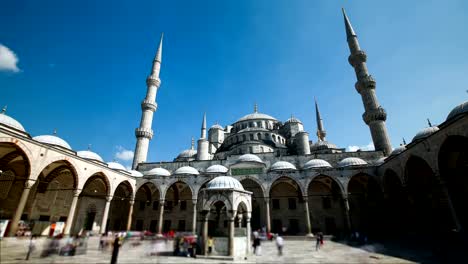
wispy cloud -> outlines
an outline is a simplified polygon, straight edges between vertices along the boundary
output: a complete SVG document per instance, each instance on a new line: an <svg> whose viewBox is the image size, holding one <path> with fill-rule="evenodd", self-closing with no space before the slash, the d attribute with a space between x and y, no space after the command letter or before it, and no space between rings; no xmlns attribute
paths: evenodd
<svg viewBox="0 0 468 264"><path fill-rule="evenodd" d="M364 151L376 150L372 142L369 143L369 144L361 146L354 146L356 145L349 146L347 147L347 151L351 152L355 152L359 150Z"/></svg>
<svg viewBox="0 0 468 264"><path fill-rule="evenodd" d="M5 46L1 44L0 45L0 71L12 72L16 73L20 71L20 70L17 65L19 60L17 56L12 50Z"/></svg>
<svg viewBox="0 0 468 264"><path fill-rule="evenodd" d="M132 160L134 156L134 152L131 150L125 149L124 147L120 146L116 146L116 149L117 151L114 156L116 159L124 161L130 161Z"/></svg>

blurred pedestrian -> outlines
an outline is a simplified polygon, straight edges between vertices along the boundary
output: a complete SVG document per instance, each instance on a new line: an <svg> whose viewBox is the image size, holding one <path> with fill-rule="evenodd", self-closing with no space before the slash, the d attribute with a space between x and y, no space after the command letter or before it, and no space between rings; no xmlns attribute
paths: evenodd
<svg viewBox="0 0 468 264"><path fill-rule="evenodd" d="M30 239L30 243L29 243L27 255L25 260L29 260L31 254L35 249L35 240L36 236L35 235L31 235Z"/></svg>
<svg viewBox="0 0 468 264"><path fill-rule="evenodd" d="M283 249L284 241L282 237L278 234L277 236L276 234L276 244L278 251L278 255L281 256L283 255L282 251Z"/></svg>
<svg viewBox="0 0 468 264"><path fill-rule="evenodd" d="M321 241L320 232L317 232L316 235L316 251L317 251L319 250L321 245Z"/></svg>
<svg viewBox="0 0 468 264"><path fill-rule="evenodd" d="M120 239L118 235L116 235L113 246L112 256L111 260L111 264L116 264L119 252L120 244Z"/></svg>

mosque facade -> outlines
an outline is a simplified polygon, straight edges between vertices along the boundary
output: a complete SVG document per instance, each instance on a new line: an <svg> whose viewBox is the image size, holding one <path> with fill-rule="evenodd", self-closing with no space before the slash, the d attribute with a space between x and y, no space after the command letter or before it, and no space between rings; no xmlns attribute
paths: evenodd
<svg viewBox="0 0 468 264"><path fill-rule="evenodd" d="M141 104L142 115L139 127L134 131L137 141L131 171L116 162L104 162L100 156L90 150L74 151L69 144L55 134L32 137L18 121L6 114L5 108L0 116L0 218L3 222L4 236L17 234L22 224L34 222L33 232L44 235L60 233L67 235L85 231L100 234L110 231L134 230L139 231L147 230L157 234L174 231L233 236L234 228L265 229L270 232L291 235L309 235L320 230L328 235L356 231L371 234L390 234L396 230L408 232L441 231L456 229L461 231L468 228L468 103L464 102L453 109L443 123L436 125L430 124L415 135L411 142L392 149L385 122L387 113L377 100L375 79L370 75L366 65L367 54L360 48L357 36L343 10L347 42L350 52L348 61L356 73L355 89L361 96L365 111L362 117L369 129L376 150L349 152L328 140L317 101L315 107L317 126L316 139L306 132L301 121L293 116L284 122L261 112L256 105L253 112L226 126L216 124L207 129L206 114L202 119L200 138L170 162L147 162L148 147L153 135L152 126L153 115L157 109L156 96L161 83L159 78L162 62L162 36L153 64L150 76L146 79L147 93Z"/></svg>

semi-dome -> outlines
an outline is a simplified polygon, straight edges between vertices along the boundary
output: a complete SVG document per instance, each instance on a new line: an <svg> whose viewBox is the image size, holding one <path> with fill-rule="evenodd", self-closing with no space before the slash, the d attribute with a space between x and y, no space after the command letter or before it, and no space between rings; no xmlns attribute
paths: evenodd
<svg viewBox="0 0 468 264"><path fill-rule="evenodd" d="M208 183L206 188L210 190L217 189L231 189L244 190L244 189L241 183L236 179L232 177L228 176L219 176L208 182Z"/></svg>
<svg viewBox="0 0 468 264"><path fill-rule="evenodd" d="M468 111L468 101L466 101L461 104L452 109L452 110L449 114L446 119L447 120L451 119L460 114L467 113Z"/></svg>
<svg viewBox="0 0 468 264"><path fill-rule="evenodd" d="M185 166L178 168L174 173L174 174L185 175L199 175L199 171L194 168L190 166Z"/></svg>
<svg viewBox="0 0 468 264"><path fill-rule="evenodd" d="M117 170L121 170L126 171L126 169L122 164L115 162L108 162L107 164L109 168Z"/></svg>
<svg viewBox="0 0 468 264"><path fill-rule="evenodd" d="M322 159L312 159L305 163L303 167L306 171L308 169L321 168L330 168L332 167L329 162L326 161Z"/></svg>
<svg viewBox="0 0 468 264"><path fill-rule="evenodd" d="M206 173L223 174L227 173L229 169L222 165L214 164L216 165L212 165L206 169Z"/></svg>
<svg viewBox="0 0 468 264"><path fill-rule="evenodd" d="M414 142L418 140L421 140L425 138L430 136L432 134L440 130L439 129L437 126L431 126L423 129L416 134L412 140L412 142Z"/></svg>
<svg viewBox="0 0 468 264"><path fill-rule="evenodd" d="M283 161L276 161L270 168L270 170L275 171L292 170L297 170L295 166L289 162Z"/></svg>
<svg viewBox="0 0 468 264"><path fill-rule="evenodd" d="M144 172L144 175L147 176L164 176L166 177L171 175L171 173L167 170L163 168L159 167L158 168L154 168L148 171Z"/></svg>
<svg viewBox="0 0 468 264"><path fill-rule="evenodd" d="M196 157L197 153L197 150L193 149L188 149L183 151L176 157L179 158L192 158Z"/></svg>
<svg viewBox="0 0 468 264"><path fill-rule="evenodd" d="M18 121L11 117L5 114L6 107L4 109L0 114L0 124L8 126L21 131L24 132L26 132L23 126Z"/></svg>
<svg viewBox="0 0 468 264"><path fill-rule="evenodd" d="M224 128L218 124L216 124L212 126L211 125L210 129L217 129L224 130Z"/></svg>
<svg viewBox="0 0 468 264"><path fill-rule="evenodd" d="M396 148L391 152L390 156L397 155L401 153L406 150L406 146L404 145L402 145Z"/></svg>
<svg viewBox="0 0 468 264"><path fill-rule="evenodd" d="M318 141L311 146L311 151L316 151L326 149L336 149L337 147L336 145L328 141L324 141L320 140L321 141Z"/></svg>
<svg viewBox="0 0 468 264"><path fill-rule="evenodd" d="M276 121L277 119L273 117L266 114L255 112L244 116L236 121L236 122L247 121L247 120L262 119L272 120Z"/></svg>
<svg viewBox="0 0 468 264"><path fill-rule="evenodd" d="M104 162L102 158L96 153L88 150L82 150L84 151L79 151L77 152L77 156L87 159L101 161L99 162Z"/></svg>
<svg viewBox="0 0 468 264"><path fill-rule="evenodd" d="M141 172L134 170L129 170L128 172L132 173L131 174L131 176L136 177L143 177L143 174Z"/></svg>
<svg viewBox="0 0 468 264"><path fill-rule="evenodd" d="M346 167L361 166L369 164L365 161L359 158L353 157L349 157L342 160L338 163L338 167L342 168Z"/></svg>
<svg viewBox="0 0 468 264"><path fill-rule="evenodd" d="M32 139L42 143L58 146L71 150L71 146L64 140L54 135L42 135L34 137Z"/></svg>
<svg viewBox="0 0 468 264"><path fill-rule="evenodd" d="M252 162L263 163L263 161L257 156L253 154L245 154L241 156L237 159L237 162Z"/></svg>

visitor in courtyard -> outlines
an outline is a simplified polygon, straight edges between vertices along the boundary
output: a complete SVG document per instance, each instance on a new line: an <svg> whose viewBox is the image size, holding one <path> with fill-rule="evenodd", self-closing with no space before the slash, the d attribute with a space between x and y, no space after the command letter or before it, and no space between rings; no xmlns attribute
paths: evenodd
<svg viewBox="0 0 468 264"><path fill-rule="evenodd" d="M317 232L316 235L316 251L318 251L320 249L322 240L320 234L322 232Z"/></svg>
<svg viewBox="0 0 468 264"><path fill-rule="evenodd" d="M214 246L214 241L213 237L210 236L208 239L207 243L208 249L208 253L209 255L212 254Z"/></svg>
<svg viewBox="0 0 468 264"><path fill-rule="evenodd" d="M28 248L28 253L27 251L26 259L24 260L29 260L31 254L35 249L35 242L36 242L35 240L36 236L34 235L33 234L30 238L30 242Z"/></svg>
<svg viewBox="0 0 468 264"><path fill-rule="evenodd" d="M261 255L261 241L259 233L260 233L260 230L253 232L254 238L253 242L254 254L257 255Z"/></svg>
<svg viewBox="0 0 468 264"><path fill-rule="evenodd" d="M276 236L276 244L278 251L278 255L281 256L283 255L282 251L283 249L284 241L282 237L278 234Z"/></svg>
<svg viewBox="0 0 468 264"><path fill-rule="evenodd" d="M119 236L120 235L116 235L113 245L113 249L112 253L111 264L116 264L117 262L118 255L119 253L119 249L121 244L121 240Z"/></svg>

